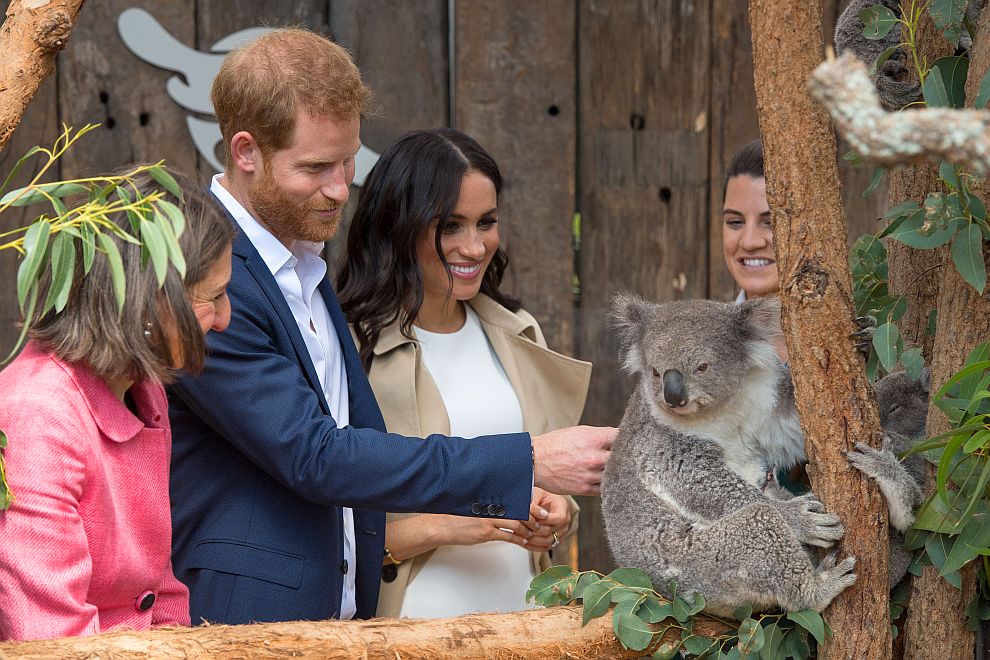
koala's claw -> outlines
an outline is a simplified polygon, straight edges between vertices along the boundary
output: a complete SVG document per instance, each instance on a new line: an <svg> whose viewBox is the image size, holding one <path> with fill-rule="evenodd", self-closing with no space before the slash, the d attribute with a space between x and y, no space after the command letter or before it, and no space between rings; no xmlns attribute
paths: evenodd
<svg viewBox="0 0 990 660"><path fill-rule="evenodd" d="M871 316L863 316L854 319L858 329L851 334L850 338L855 340L855 345L856 349L868 357L872 343L873 334L877 324L875 317Z"/></svg>
<svg viewBox="0 0 990 660"><path fill-rule="evenodd" d="M851 465L868 476L878 480L885 472L885 467L900 462L891 450L891 440L885 433L882 448L878 449L863 443L854 443L855 450L846 452L847 459Z"/></svg>

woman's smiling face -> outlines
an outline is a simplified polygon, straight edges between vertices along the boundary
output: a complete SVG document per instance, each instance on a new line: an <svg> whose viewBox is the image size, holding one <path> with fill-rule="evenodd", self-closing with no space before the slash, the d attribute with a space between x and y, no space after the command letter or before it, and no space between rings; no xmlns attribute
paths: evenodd
<svg viewBox="0 0 990 660"><path fill-rule="evenodd" d="M750 298L775 293L780 289L774 248L770 209L767 202L765 177L756 178L746 175L730 177L727 183L723 211L723 250L727 266L736 283Z"/></svg>
<svg viewBox="0 0 990 660"><path fill-rule="evenodd" d="M441 249L450 269L450 276L453 280L452 287L447 270L436 252L435 239L438 221L434 220L417 238L417 261L423 276L424 308L435 308L445 305L449 299L459 302L469 300L478 294L485 273L499 246L497 195L493 182L481 173L470 171L463 177L457 203L441 236Z"/></svg>

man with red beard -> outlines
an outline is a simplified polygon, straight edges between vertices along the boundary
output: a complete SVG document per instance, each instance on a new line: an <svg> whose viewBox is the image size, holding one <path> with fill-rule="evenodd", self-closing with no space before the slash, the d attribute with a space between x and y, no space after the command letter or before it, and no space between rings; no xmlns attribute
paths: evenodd
<svg viewBox="0 0 990 660"><path fill-rule="evenodd" d="M233 313L227 332L208 337L208 357L202 375L182 378L169 390L173 451L171 483L174 571L190 589L192 622L235 623L374 616L384 553L384 511L425 512L521 519L530 518L532 484L556 493L595 494L615 430L578 427L531 438L525 433L464 439L440 437L428 441L388 434L320 257L325 242L335 235L353 176L361 119L372 95L346 50L305 29L274 30L228 55L214 83L212 98L227 150L225 172L213 179L211 190L239 229L234 245L229 293Z"/></svg>

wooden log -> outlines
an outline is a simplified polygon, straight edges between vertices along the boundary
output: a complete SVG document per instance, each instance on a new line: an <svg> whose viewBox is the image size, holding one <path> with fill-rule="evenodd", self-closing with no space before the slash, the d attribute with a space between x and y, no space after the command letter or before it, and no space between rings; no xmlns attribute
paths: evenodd
<svg viewBox="0 0 990 660"><path fill-rule="evenodd" d="M639 657L643 653L624 650L613 633L610 612L582 627L580 606L565 606L503 614L479 614L447 619L379 619L349 622L301 622L231 626L210 625L191 628L172 628L143 632L121 631L92 636L42 641L0 643L0 658L28 660L55 658L142 660L153 658L250 658L261 660L289 657L305 659L348 660L355 658L389 658L412 660L445 658L461 660L514 659L547 660L561 658L594 658L602 660ZM724 631L724 624L698 616L693 627L696 634L714 636ZM664 639L673 639L675 632L671 630Z"/></svg>
<svg viewBox="0 0 990 660"><path fill-rule="evenodd" d="M65 45L74 26L84 0L48 0L38 1L14 0L7 6L6 19L0 27L0 52L4 53L0 61L0 150L4 147L19 123L23 113L45 79L53 72L56 55Z"/></svg>
<svg viewBox="0 0 990 660"><path fill-rule="evenodd" d="M852 285L846 254L847 243L837 171L835 138L826 116L806 92L805 82L822 57L821 0L750 0L750 16L753 33L754 71L760 123L764 140L768 196L773 217L785 333L813 487L827 508L841 516L846 530L839 553L857 557L857 583L841 594L824 613L835 634L818 655L824 658L887 658L892 651L888 612L888 528L886 506L876 485L849 466L844 455L857 441L879 446L881 437L878 410L862 357L856 352L849 336L855 331Z"/></svg>

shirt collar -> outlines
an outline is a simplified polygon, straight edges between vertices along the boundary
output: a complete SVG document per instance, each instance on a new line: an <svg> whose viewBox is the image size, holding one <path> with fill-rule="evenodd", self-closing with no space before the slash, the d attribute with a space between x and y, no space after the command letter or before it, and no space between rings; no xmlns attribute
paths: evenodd
<svg viewBox="0 0 990 660"><path fill-rule="evenodd" d="M295 259L289 250L248 212L220 182L223 173L214 176L211 183L210 190L224 206L256 249L270 271L273 275L291 261L294 267Z"/></svg>

